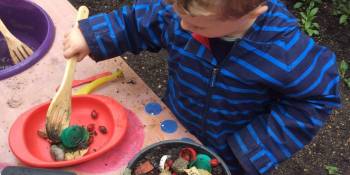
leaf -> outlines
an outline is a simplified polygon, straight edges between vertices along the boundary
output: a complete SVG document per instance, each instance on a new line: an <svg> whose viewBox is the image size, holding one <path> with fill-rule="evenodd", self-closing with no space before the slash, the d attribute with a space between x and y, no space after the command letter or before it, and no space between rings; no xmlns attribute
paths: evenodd
<svg viewBox="0 0 350 175"><path fill-rule="evenodd" d="M305 21L307 20L303 19L301 20L302 24L305 24L307 22Z"/></svg>
<svg viewBox="0 0 350 175"><path fill-rule="evenodd" d="M302 7L303 5L303 3L302 2L298 2L296 3L295 3L293 7L294 9L298 9Z"/></svg>
<svg viewBox="0 0 350 175"><path fill-rule="evenodd" d="M341 16L339 20L339 23L342 24L347 24L348 16L344 14L342 15Z"/></svg>
<svg viewBox="0 0 350 175"><path fill-rule="evenodd" d="M329 175L339 175L338 171L339 169L337 167L329 165L328 164L325 168L327 169Z"/></svg>
<svg viewBox="0 0 350 175"><path fill-rule="evenodd" d="M310 8L313 8L315 6L315 2L313 1L311 1L309 5Z"/></svg>
<svg viewBox="0 0 350 175"><path fill-rule="evenodd" d="M306 23L304 25L306 29L310 29L311 27L311 25L309 21L306 21Z"/></svg>
<svg viewBox="0 0 350 175"><path fill-rule="evenodd" d="M300 16L301 15L303 19L307 19L306 14L304 12L300 12Z"/></svg>
<svg viewBox="0 0 350 175"><path fill-rule="evenodd" d="M320 32L317 30L315 30L315 35L320 35Z"/></svg>
<svg viewBox="0 0 350 175"><path fill-rule="evenodd" d="M350 88L350 78L344 78L343 80L345 84L347 87L348 88Z"/></svg>
<svg viewBox="0 0 350 175"><path fill-rule="evenodd" d="M340 71L339 69L341 77L344 78L347 71L348 71L349 67L348 63L344 60L342 60L340 64L340 69L339 67Z"/></svg>
<svg viewBox="0 0 350 175"><path fill-rule="evenodd" d="M309 36L313 36L313 30L308 28L306 28L306 32Z"/></svg>
<svg viewBox="0 0 350 175"><path fill-rule="evenodd" d="M318 29L320 28L319 24L315 22L314 24L313 22L313 26Z"/></svg>
<svg viewBox="0 0 350 175"><path fill-rule="evenodd" d="M333 16L338 15L342 13L338 10L334 10L332 11L332 15L335 15Z"/></svg>
<svg viewBox="0 0 350 175"><path fill-rule="evenodd" d="M314 34L317 35L319 35L319 31L318 30L314 30Z"/></svg>
<svg viewBox="0 0 350 175"><path fill-rule="evenodd" d="M66 152L64 156L64 160L74 160L84 156L88 151L88 148L84 148L86 149L81 149L74 151L70 152Z"/></svg>
<svg viewBox="0 0 350 175"><path fill-rule="evenodd" d="M316 7L317 8L313 8L310 13L311 16L315 16L317 13L319 9Z"/></svg>

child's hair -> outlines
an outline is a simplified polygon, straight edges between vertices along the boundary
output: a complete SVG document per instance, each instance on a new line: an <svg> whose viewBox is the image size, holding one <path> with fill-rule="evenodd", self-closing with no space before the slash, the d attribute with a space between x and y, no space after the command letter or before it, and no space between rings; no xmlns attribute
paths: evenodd
<svg viewBox="0 0 350 175"><path fill-rule="evenodd" d="M175 3L176 6L182 9L183 9L191 14L193 13L192 10L201 11L205 13L207 10L207 12L211 10L211 12L215 11L217 15L221 16L222 17L241 17L247 14L251 11L258 7L258 6L262 4L267 0L165 0L169 3Z"/></svg>

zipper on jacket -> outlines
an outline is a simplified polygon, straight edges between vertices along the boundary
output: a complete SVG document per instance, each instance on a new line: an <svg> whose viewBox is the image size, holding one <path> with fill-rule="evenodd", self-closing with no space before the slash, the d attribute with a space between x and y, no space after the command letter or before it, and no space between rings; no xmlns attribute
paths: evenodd
<svg viewBox="0 0 350 175"><path fill-rule="evenodd" d="M211 97L213 93L213 88L215 84L217 77L217 76L221 69L223 65L225 65L226 62L229 61L229 57L226 57L225 59L221 61L218 65L213 68L211 72L211 76L207 90L208 93L205 100L205 107L203 113L202 128L203 126L203 132L201 135L203 140L204 139L206 143L207 141L207 137L206 133L207 129L207 118L210 106ZM236 47L241 40L242 39L238 39L234 44L232 47Z"/></svg>
<svg viewBox="0 0 350 175"><path fill-rule="evenodd" d="M214 67L211 72L211 77L209 81L208 91L207 89L208 95L207 93L205 105L204 112L202 116L204 117L202 121L203 133L201 134L203 139L206 141L207 136L206 138L207 122L207 117L209 110L209 104L211 100L211 97L213 92L212 87L214 87L215 82L217 77L217 75L220 71L220 68L216 67Z"/></svg>
<svg viewBox="0 0 350 175"><path fill-rule="evenodd" d="M214 68L213 68L211 76L210 85L210 87L213 87L216 80L216 77L218 73L220 70L220 68L216 67Z"/></svg>

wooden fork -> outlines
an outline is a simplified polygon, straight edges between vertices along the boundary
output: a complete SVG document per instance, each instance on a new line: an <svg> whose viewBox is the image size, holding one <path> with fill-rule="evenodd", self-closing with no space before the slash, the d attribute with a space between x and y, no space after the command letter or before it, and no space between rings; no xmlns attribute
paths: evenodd
<svg viewBox="0 0 350 175"><path fill-rule="evenodd" d="M56 143L60 141L60 135L63 130L68 127L70 122L71 108L72 85L72 81L74 77L74 73L77 59L74 57L67 60L64 76L59 89L53 98L48 109L46 116L46 130L48 138L53 142ZM89 9L85 6L81 6L78 10L77 18L77 22L82 19L88 18L89 13ZM75 24L78 25L78 23Z"/></svg>
<svg viewBox="0 0 350 175"><path fill-rule="evenodd" d="M16 64L22 61L28 57L32 54L33 54L33 50L28 46L22 42L17 38L10 32L0 18L0 31L3 35L7 44L12 61Z"/></svg>

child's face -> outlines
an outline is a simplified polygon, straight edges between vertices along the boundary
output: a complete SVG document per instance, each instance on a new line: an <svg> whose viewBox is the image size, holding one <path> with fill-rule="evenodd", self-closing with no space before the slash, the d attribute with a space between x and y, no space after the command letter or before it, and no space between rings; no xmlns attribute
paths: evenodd
<svg viewBox="0 0 350 175"><path fill-rule="evenodd" d="M221 17L212 13L210 13L203 15L191 15L180 9L174 4L174 10L177 12L181 19L181 27L185 30L210 38L215 38L227 36L238 36L243 35L246 30L247 30L247 26L251 27L250 26L254 21L250 13L244 16L237 18L231 17L227 19L224 19Z"/></svg>

